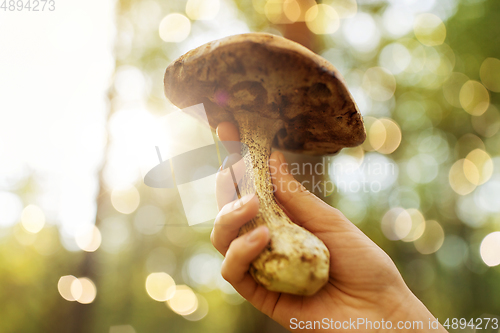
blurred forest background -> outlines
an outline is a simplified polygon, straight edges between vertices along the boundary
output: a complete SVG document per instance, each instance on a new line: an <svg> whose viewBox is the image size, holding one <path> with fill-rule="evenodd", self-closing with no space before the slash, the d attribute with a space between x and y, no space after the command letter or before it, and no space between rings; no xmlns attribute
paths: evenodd
<svg viewBox="0 0 500 333"><path fill-rule="evenodd" d="M136 126L174 110L163 94L163 73L170 62L189 50L219 37L246 32L267 32L297 40L334 64L341 71L364 117L368 139L361 147L348 149L324 160L330 165L329 176L336 188L317 194L346 215L393 258L408 285L437 318L500 317L500 55L500 2L496 0L205 0L118 0L116 4L115 67L108 94L107 135L97 141L103 148L102 167L89 182L95 183L95 223L65 231L57 217L44 211L44 195L32 170L17 178L3 173L0 191L0 332L277 332L283 330L242 299L220 276L221 255L209 244L210 223L189 227L176 189L153 189L144 185L139 164L129 153L140 144L131 139ZM368 190L351 184L366 184ZM299 162L300 156L289 156Z"/></svg>

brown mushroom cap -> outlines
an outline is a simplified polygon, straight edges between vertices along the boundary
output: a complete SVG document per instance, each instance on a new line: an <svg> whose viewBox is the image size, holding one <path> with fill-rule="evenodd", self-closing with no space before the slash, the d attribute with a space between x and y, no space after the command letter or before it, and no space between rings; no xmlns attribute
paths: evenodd
<svg viewBox="0 0 500 333"><path fill-rule="evenodd" d="M203 102L210 125L215 129L220 122L227 121L235 123L233 112L244 110L269 118L283 120L284 128L279 131L274 139L273 146L280 149L317 155L335 153L344 147L356 146L362 143L366 136L361 116L357 107L346 87L342 77L332 64L299 44L281 37L259 32L232 36L211 42L190 51L169 65L166 72L164 81L166 97L180 109Z"/></svg>

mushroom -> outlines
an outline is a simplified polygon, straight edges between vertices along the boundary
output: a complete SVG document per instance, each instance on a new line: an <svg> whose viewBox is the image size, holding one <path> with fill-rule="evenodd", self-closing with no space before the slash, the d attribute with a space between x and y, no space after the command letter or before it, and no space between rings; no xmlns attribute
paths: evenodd
<svg viewBox="0 0 500 333"><path fill-rule="evenodd" d="M365 132L361 116L341 76L329 62L302 46L285 38L261 33L251 33L232 36L211 42L190 51L173 62L167 67L164 81L166 97L180 109L203 102L211 128L216 128L219 123L227 121L234 123L239 129L242 143L248 147L248 154L244 156L247 167L240 189L241 196L256 191L260 201L260 207L257 216L241 228L240 236L260 225L267 225L270 231L270 243L252 263L249 271L255 280L269 290L299 295L313 295L328 281L329 273L330 254L323 242L310 232L292 222L276 201L270 176L268 162L272 147L290 151L316 155L334 154L344 147L360 145L365 140Z"/></svg>

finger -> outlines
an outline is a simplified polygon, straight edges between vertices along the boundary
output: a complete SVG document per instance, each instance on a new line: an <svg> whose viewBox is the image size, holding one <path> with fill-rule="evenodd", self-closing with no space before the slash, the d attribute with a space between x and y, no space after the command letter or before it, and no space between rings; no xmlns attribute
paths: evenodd
<svg viewBox="0 0 500 333"><path fill-rule="evenodd" d="M247 195L224 206L215 219L214 227L210 236L213 246L223 255L225 255L231 243L238 235L239 229L246 223L256 216L259 209L259 202L256 195Z"/></svg>
<svg viewBox="0 0 500 333"><path fill-rule="evenodd" d="M238 130L234 124L229 122L221 122L217 127L216 131L220 141L230 155L226 157L222 166L216 177L216 197L219 211L223 206L237 198L236 186L243 176L245 168L240 155L241 149L239 144L236 144L240 139ZM232 166L236 163L239 165L231 170L227 166Z"/></svg>
<svg viewBox="0 0 500 333"><path fill-rule="evenodd" d="M219 211L223 206L237 199L237 192L236 187L243 177L245 173L245 165L244 161L239 154L232 154L227 157L221 167L221 169L216 176L216 198Z"/></svg>
<svg viewBox="0 0 500 333"><path fill-rule="evenodd" d="M276 189L275 196L288 213L294 217L294 222L304 227L313 232L333 231L332 228L336 229L351 230L356 229L353 224L349 222L341 212L327 204L310 192L301 184L288 172L285 158L283 154L279 152L274 152L270 158L270 168L272 175L273 184Z"/></svg>
<svg viewBox="0 0 500 333"><path fill-rule="evenodd" d="M216 132L219 139L230 154L235 153L240 153L240 146L233 143L241 140L240 139L239 132L237 128L233 123L229 122L221 122L217 127ZM227 142L227 144L224 143Z"/></svg>
<svg viewBox="0 0 500 333"><path fill-rule="evenodd" d="M229 169L225 169L219 171L216 175L216 198L218 209L220 212L224 206L229 203L237 199L237 195L234 183Z"/></svg>
<svg viewBox="0 0 500 333"><path fill-rule="evenodd" d="M261 226L234 240L231 244L222 265L221 270L222 277L227 280L244 298L250 298L257 285L248 272L251 262L258 256L268 243L270 238L269 229L265 226Z"/></svg>
<svg viewBox="0 0 500 333"><path fill-rule="evenodd" d="M218 136L221 141L238 141L240 140L238 128L232 123L230 122L220 122L217 127L216 132Z"/></svg>

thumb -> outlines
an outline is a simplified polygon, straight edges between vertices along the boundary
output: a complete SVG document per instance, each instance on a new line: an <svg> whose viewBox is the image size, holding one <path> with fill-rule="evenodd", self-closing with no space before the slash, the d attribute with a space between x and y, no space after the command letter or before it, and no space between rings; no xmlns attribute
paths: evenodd
<svg viewBox="0 0 500 333"><path fill-rule="evenodd" d="M314 233L318 232L333 231L352 231L357 228L338 210L327 204L310 192L288 172L288 167L284 155L280 152L275 151L270 158L270 169L276 197L278 201L285 209L289 213L293 216L294 222L300 225Z"/></svg>

